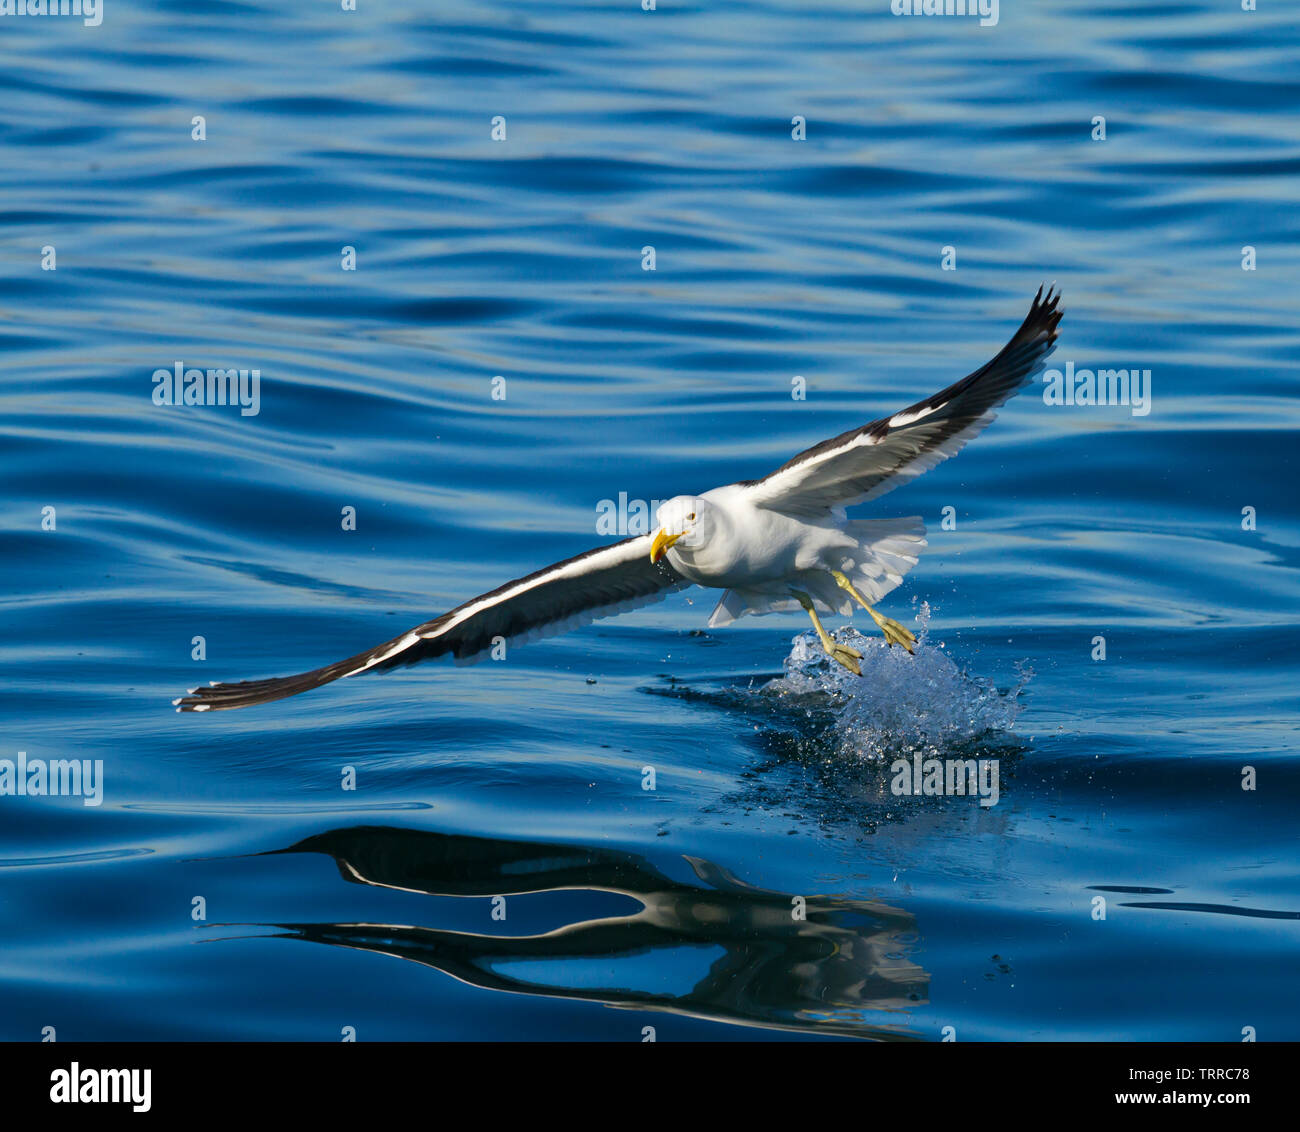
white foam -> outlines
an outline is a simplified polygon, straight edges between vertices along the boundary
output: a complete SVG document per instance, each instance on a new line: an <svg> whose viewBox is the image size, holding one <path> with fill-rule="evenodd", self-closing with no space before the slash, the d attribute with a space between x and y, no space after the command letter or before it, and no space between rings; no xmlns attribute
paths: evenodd
<svg viewBox="0 0 1300 1132"><path fill-rule="evenodd" d="M758 694L792 700L812 695L827 702L835 716L830 735L839 756L878 759L919 753L927 757L960 748L989 733L1011 731L1022 708L1018 696L1033 674L1022 668L1017 683L1004 693L992 681L961 671L939 643L929 641L930 606L922 602L916 618L918 640L914 656L897 646L889 648L877 632L865 637L852 626L833 631L833 639L863 652L860 678L829 659L812 630L793 638L791 651L784 664L785 675L766 684Z"/></svg>

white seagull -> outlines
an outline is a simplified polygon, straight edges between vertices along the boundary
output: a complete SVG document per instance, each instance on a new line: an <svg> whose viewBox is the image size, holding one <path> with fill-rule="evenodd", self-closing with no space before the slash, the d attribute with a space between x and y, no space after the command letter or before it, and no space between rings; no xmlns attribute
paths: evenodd
<svg viewBox="0 0 1300 1132"><path fill-rule="evenodd" d="M952 456L994 419L994 411L1038 374L1052 349L1061 315L1058 294L1040 289L1022 325L995 358L962 380L902 411L816 444L767 476L668 500L656 512L657 531L592 550L504 585L358 655L302 674L261 680L211 684L174 701L180 711L225 710L269 702L313 689L339 678L451 654L457 662L473 662L501 640L519 643L552 635L662 599L668 593L695 584L724 591L707 624L719 628L742 616L804 608L832 659L860 676L860 652L834 641L823 627L817 610L850 615L855 601L866 610L888 641L912 651L915 637L872 606L899 584L926 544L921 519L848 520L845 508L877 498Z"/></svg>

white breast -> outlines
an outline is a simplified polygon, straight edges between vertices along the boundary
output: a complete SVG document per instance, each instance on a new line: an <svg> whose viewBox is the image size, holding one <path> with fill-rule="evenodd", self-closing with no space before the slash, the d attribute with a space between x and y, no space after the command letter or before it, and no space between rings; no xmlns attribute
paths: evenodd
<svg viewBox="0 0 1300 1132"><path fill-rule="evenodd" d="M819 563L822 550L832 541L840 541L834 527L810 524L775 511L752 506L734 484L705 493L703 497L713 504L717 511L714 535L702 546L694 548L672 547L666 556L674 569L696 584L715 588L746 587L787 578Z"/></svg>

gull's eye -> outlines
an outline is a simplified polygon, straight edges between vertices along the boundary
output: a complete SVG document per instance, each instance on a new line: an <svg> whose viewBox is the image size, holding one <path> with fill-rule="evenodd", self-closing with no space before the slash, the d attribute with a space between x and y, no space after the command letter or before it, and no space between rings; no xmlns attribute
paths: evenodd
<svg viewBox="0 0 1300 1132"><path fill-rule="evenodd" d="M693 512L687 515L688 521L694 521L696 518L696 514Z"/></svg>

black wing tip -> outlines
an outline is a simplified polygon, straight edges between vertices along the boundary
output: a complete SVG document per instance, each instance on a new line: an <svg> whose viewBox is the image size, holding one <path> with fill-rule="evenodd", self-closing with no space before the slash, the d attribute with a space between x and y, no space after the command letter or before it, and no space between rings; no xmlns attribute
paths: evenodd
<svg viewBox="0 0 1300 1132"><path fill-rule="evenodd" d="M189 693L172 701L178 712L196 712L235 709L274 701L306 692L341 678L423 659L428 655L440 655L422 647L430 644L416 629L364 652L327 666L289 676L248 681L223 683L213 682L208 686L190 689Z"/></svg>
<svg viewBox="0 0 1300 1132"><path fill-rule="evenodd" d="M291 684L295 678L250 682L214 683L210 686L190 689L187 694L171 701L178 712L200 712L231 709L269 701L293 694L293 690L275 691L260 690L260 685Z"/></svg>
<svg viewBox="0 0 1300 1132"><path fill-rule="evenodd" d="M1063 294L1056 283L1040 285L1019 333L1023 335L1045 335L1048 345L1057 339L1057 329L1064 313L1064 308L1059 305Z"/></svg>
<svg viewBox="0 0 1300 1132"><path fill-rule="evenodd" d="M188 694L171 701L178 712L200 712L233 709L265 703L284 698L318 687L345 673L328 674L326 669L285 677L253 681L223 683L213 682L208 686L190 689Z"/></svg>

